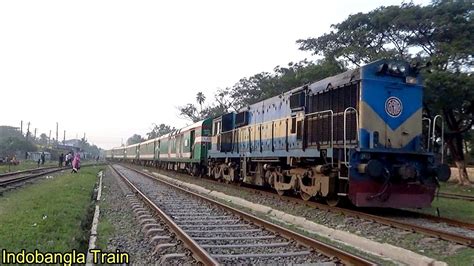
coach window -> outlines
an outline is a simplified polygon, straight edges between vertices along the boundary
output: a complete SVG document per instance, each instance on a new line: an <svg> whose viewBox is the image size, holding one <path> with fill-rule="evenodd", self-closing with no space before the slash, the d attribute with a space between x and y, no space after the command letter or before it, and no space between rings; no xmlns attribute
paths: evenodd
<svg viewBox="0 0 474 266"><path fill-rule="evenodd" d="M295 134L296 132L296 117L292 117L291 128L291 134Z"/></svg>

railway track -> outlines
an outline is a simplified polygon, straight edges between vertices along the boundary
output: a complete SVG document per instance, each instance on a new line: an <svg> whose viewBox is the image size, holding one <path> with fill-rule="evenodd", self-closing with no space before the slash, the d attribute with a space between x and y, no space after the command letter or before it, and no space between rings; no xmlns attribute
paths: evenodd
<svg viewBox="0 0 474 266"><path fill-rule="evenodd" d="M274 193L265 191L258 190L251 188L247 188L257 194L261 194L294 203L305 205L310 207L332 212L341 213L341 214L358 218L371 221L396 228L419 233L429 236L434 237L464 245L474 247L474 238L460 233L454 233L425 225L417 224L400 219L390 218L361 211L345 208L337 207L333 207L320 203L312 201L305 201L298 198L287 196L280 196ZM468 230L474 230L474 224L464 222L417 212L414 212L406 210L394 210L405 216L410 215L431 221L437 223L444 223L450 226L464 228Z"/></svg>
<svg viewBox="0 0 474 266"><path fill-rule="evenodd" d="M440 192L439 191L438 196L443 198L454 199L470 201L474 201L474 196L458 194L442 192Z"/></svg>
<svg viewBox="0 0 474 266"><path fill-rule="evenodd" d="M49 174L63 170L69 168L59 167L47 167L43 168L32 169L21 171L0 175L0 187L5 187L9 186L29 180L37 177Z"/></svg>
<svg viewBox="0 0 474 266"><path fill-rule="evenodd" d="M58 168L55 166L47 166L49 167L44 167L28 169L19 171L9 172L1 174L0 173L0 178L2 178L15 175L27 173L32 173L37 171L41 171L51 169Z"/></svg>
<svg viewBox="0 0 474 266"><path fill-rule="evenodd" d="M57 172L63 170L67 170L71 167L60 167L52 166L50 167L46 167L30 169L2 174L0 176L0 187L5 187L9 186L30 180L38 177ZM86 167L95 165L97 164L86 164L80 167Z"/></svg>
<svg viewBox="0 0 474 266"><path fill-rule="evenodd" d="M206 265L229 264L275 264L308 263L312 262L321 263L330 262L328 263L359 265L372 265L372 262L360 257L286 229L218 202L214 200L179 187L132 168L116 165L112 167L123 180L146 205L167 225L192 253L194 258Z"/></svg>
<svg viewBox="0 0 474 266"><path fill-rule="evenodd" d="M397 212L401 218L390 218L375 214L369 212L350 209L349 208L333 207L313 201L305 201L299 198L285 195L281 196L273 192L253 188L245 186L241 186L241 188L258 195L263 195L277 200L281 200L322 210L370 221L384 225L437 238L438 238L474 248L474 224L417 212L406 210L388 210L393 212ZM415 219L424 219L427 223L409 221L403 217L415 217ZM435 226L429 226L434 223L439 224L446 224L445 228L439 228Z"/></svg>

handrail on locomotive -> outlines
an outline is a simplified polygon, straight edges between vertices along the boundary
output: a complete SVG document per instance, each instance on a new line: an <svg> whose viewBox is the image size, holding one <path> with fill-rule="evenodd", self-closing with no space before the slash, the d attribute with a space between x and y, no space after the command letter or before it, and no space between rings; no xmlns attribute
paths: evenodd
<svg viewBox="0 0 474 266"><path fill-rule="evenodd" d="M427 143L426 150L428 152L435 152L434 145L436 142L436 125L437 121L441 121L441 130L440 134L441 136L440 145L440 149L441 157L440 161L443 165L444 161L444 119L441 115L437 115L431 120L430 118L426 117L422 118L422 121L428 121Z"/></svg>
<svg viewBox="0 0 474 266"><path fill-rule="evenodd" d="M434 149L434 145L436 137L435 132L437 119L440 119L441 121L441 148L440 146L441 152L441 163L444 163L444 120L442 116L440 115L436 115L433 119L433 124L432 135L431 139L432 145L431 145Z"/></svg>
<svg viewBox="0 0 474 266"><path fill-rule="evenodd" d="M431 133L430 135L431 125L431 119L427 117L423 117L425 118L422 118L422 122L424 121L428 121L428 125L427 140L427 145L426 150L429 151L430 151Z"/></svg>
<svg viewBox="0 0 474 266"><path fill-rule="evenodd" d="M347 107L344 111L344 120L343 137L344 135L343 142L344 162L347 168L350 168L350 165L347 159L347 114L349 111L353 111L355 112L356 120L356 140L358 143L359 139L359 119L357 110L353 107Z"/></svg>

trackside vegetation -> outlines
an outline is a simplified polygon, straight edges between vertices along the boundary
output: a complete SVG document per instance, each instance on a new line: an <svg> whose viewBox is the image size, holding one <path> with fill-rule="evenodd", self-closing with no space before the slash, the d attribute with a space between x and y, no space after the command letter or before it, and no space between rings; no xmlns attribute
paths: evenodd
<svg viewBox="0 0 474 266"><path fill-rule="evenodd" d="M93 166L91 167L83 167L78 174L72 174L67 171L62 172L52 177L16 190L12 190L3 194L0 198L0 249L4 249L10 252L18 252L22 250L31 251L37 249L42 252L70 252L75 248L79 253L87 250L90 226L93 214L93 206L92 196L97 178L97 173L105 166Z"/></svg>

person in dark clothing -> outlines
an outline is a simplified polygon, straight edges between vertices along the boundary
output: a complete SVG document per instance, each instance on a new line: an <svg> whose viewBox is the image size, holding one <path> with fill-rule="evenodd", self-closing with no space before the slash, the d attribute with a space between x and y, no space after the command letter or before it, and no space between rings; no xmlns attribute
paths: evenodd
<svg viewBox="0 0 474 266"><path fill-rule="evenodd" d="M59 157L59 167L62 167L63 165L64 158L64 154L62 152Z"/></svg>
<svg viewBox="0 0 474 266"><path fill-rule="evenodd" d="M45 156L44 152L42 152L41 157L41 164L44 165L45 161Z"/></svg>

